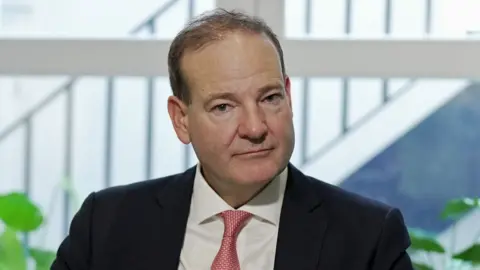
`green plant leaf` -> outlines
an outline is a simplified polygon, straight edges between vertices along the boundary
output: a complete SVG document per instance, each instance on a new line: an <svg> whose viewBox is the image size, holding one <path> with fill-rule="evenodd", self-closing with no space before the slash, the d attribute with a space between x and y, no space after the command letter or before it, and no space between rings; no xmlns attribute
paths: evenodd
<svg viewBox="0 0 480 270"><path fill-rule="evenodd" d="M480 265L480 244L475 244L470 247L459 253L454 255L453 258L468 262L475 265Z"/></svg>
<svg viewBox="0 0 480 270"><path fill-rule="evenodd" d="M460 198L462 199L457 199L449 201L445 207L441 215L443 219L451 218L455 219L468 212L476 208L480 208L480 198Z"/></svg>
<svg viewBox="0 0 480 270"><path fill-rule="evenodd" d="M409 229L409 233L411 241L411 246L409 247L413 250L430 252L441 253L445 253L445 249L435 238L420 230L416 229Z"/></svg>
<svg viewBox="0 0 480 270"><path fill-rule="evenodd" d="M51 266L56 256L56 253L49 251L37 248L30 248L30 255L34 260L36 263L36 268L37 270L50 269Z"/></svg>
<svg viewBox="0 0 480 270"><path fill-rule="evenodd" d="M0 270L9 270L8 266L2 262L0 262Z"/></svg>
<svg viewBox="0 0 480 270"><path fill-rule="evenodd" d="M26 270L27 266L27 262L24 250L22 244L18 238L16 231L6 226L4 233L0 237L0 269L4 269Z"/></svg>
<svg viewBox="0 0 480 270"><path fill-rule="evenodd" d="M427 265L419 263L413 263L414 269L417 270L434 270L433 268Z"/></svg>
<svg viewBox="0 0 480 270"><path fill-rule="evenodd" d="M43 221L43 217L41 212L37 206L33 204L25 194L21 193L11 193L0 197L0 219L8 226L18 231L25 232L29 232L37 229L41 225Z"/></svg>

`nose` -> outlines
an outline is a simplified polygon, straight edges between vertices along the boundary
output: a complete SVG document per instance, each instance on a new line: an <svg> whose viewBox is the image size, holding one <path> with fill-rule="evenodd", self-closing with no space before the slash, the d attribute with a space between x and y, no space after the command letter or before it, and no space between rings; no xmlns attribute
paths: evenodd
<svg viewBox="0 0 480 270"><path fill-rule="evenodd" d="M268 129L267 127L265 114L262 110L257 107L253 108L245 109L242 114L240 123L238 131L240 138L247 139L252 141L256 141L263 140L267 134Z"/></svg>

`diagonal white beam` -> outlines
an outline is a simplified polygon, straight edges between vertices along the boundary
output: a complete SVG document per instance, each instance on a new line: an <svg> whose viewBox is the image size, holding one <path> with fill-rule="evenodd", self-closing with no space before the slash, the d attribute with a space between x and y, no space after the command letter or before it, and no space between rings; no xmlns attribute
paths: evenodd
<svg viewBox="0 0 480 270"><path fill-rule="evenodd" d="M381 77L480 78L480 70L477 65L480 61L480 41L471 40L340 40L283 40L288 73L292 76L360 77ZM77 40L67 39L0 39L0 74L7 75L81 75L104 76L167 76L167 52L171 41L160 40L106 39Z"/></svg>

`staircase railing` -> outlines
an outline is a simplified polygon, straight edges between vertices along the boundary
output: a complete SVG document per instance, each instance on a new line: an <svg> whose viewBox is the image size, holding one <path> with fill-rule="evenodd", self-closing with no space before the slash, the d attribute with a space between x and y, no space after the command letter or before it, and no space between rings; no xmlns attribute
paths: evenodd
<svg viewBox="0 0 480 270"><path fill-rule="evenodd" d="M50 94L7 127L4 131L0 133L0 143L20 129L24 128L23 179L24 192L30 196L31 190L32 153L33 139L33 117L64 95L66 99L65 106L65 146L63 156L63 175L65 180L69 181L72 171L72 151L74 98L72 89L80 77L71 77L57 89L52 91ZM104 180L107 187L111 185L112 149L112 133L113 111L114 89L114 77L107 78L106 120L106 133L105 140L106 146L104 159L105 165L105 171ZM152 155L152 139L154 116L154 78L147 78L147 128L147 154L146 177L150 176L152 171L151 165ZM173 7L180 0L170 0L129 31L129 35L135 35L146 30L152 37L157 33L156 24L157 19ZM71 200L69 191L64 191L63 196L64 209L63 218L63 233L67 235L70 216L70 204ZM192 18L194 7L194 0L188 0L188 16ZM28 238L26 237L26 242L28 245Z"/></svg>
<svg viewBox="0 0 480 270"><path fill-rule="evenodd" d="M300 150L300 166L305 166L314 161L320 158L332 148L343 140L349 134L353 131L361 127L376 115L380 113L385 107L405 93L412 89L415 84L415 79L410 79L399 89L392 95L389 94L389 79L382 79L381 103L353 124L349 124L349 106L350 78L342 78L342 88L341 117L340 121L341 131L337 136L329 141L320 149L311 155L307 155L310 148L308 137L311 122L309 113L310 107L310 95L311 91L309 78L303 78L303 96L301 128L302 127ZM392 0L386 0L384 12L384 34L389 35L392 31ZM352 4L353 0L346 0L344 32L348 36L352 31ZM425 0L425 8L424 33L431 33L432 15L432 0ZM306 0L306 14L304 24L304 30L307 35L311 33L312 29L312 0Z"/></svg>
<svg viewBox="0 0 480 270"><path fill-rule="evenodd" d="M19 116L18 120L7 126L0 135L0 141L2 141L12 133L24 124L29 119L34 115L41 111L55 100L59 96L64 93L69 91L75 83L78 77L72 77L55 90L50 93L50 94L20 117ZM153 13L140 23L134 27L127 33L131 35L135 35L146 29L150 35L154 35L156 32L155 23L157 19L175 5L180 0L170 0L163 5ZM193 14L193 1L189 0L190 5L189 6L189 14Z"/></svg>

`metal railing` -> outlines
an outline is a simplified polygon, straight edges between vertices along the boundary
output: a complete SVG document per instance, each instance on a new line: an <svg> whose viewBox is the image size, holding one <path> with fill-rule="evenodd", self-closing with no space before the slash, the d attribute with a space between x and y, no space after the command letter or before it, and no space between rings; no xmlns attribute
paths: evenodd
<svg viewBox="0 0 480 270"><path fill-rule="evenodd" d="M304 166L320 158L332 148L339 143L351 132L359 128L379 113L388 105L393 101L413 88L415 84L415 79L410 79L392 95L389 95L389 79L382 79L381 103L354 123L349 125L349 102L350 82L350 78L342 78L342 90L341 113L340 123L341 131L337 136L329 141L320 149L311 155L308 155L308 150L310 147L308 143L308 137L310 126L310 102L310 78L303 78L303 91L304 93L302 105L303 110L301 123L302 129L300 151L301 166ZM384 15L384 32L386 35L391 34L392 28L392 0L386 0ZM344 33L347 35L351 34L352 28L352 0L346 0ZM432 0L425 0L425 10L424 33L431 33L432 15ZM311 33L312 29L312 0L306 0L306 13L304 25L304 30L307 35Z"/></svg>
<svg viewBox="0 0 480 270"><path fill-rule="evenodd" d="M16 131L24 127L24 147L23 164L24 162L23 181L24 191L28 196L31 192L32 150L33 141L33 119L36 115L62 96L66 97L65 110L65 143L63 171L64 179L69 180L72 173L72 151L74 98L72 89L80 77L71 77L57 89L53 91L44 99L28 111L12 124L7 127L0 135L0 143ZM112 151L112 137L114 98L114 86L115 78L110 76L107 81L106 116L106 129L104 159L105 171L104 180L107 187L111 185ZM147 99L147 139L146 154L147 158L146 175L147 177L151 175L152 167L151 169L152 152L151 148L154 116L154 106L153 102L154 96L154 78L146 78L148 90ZM156 24L156 20L180 1L178 0L170 0L164 4L140 23L132 28L128 34L132 35L136 35L145 30L152 36L157 33ZM64 209L63 218L64 216L63 229L65 235L68 231L69 217L71 216L70 209L70 194L66 190L63 197ZM194 0L189 0L188 5L188 13L189 17L193 17L194 4ZM28 245L28 237L26 241Z"/></svg>

